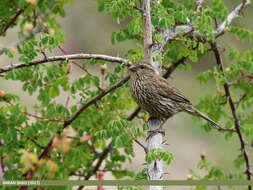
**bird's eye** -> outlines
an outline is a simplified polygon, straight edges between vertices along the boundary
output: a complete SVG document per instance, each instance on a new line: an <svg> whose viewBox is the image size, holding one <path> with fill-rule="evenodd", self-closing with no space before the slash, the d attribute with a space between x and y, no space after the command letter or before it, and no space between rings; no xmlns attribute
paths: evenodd
<svg viewBox="0 0 253 190"><path fill-rule="evenodd" d="M140 66L140 69L144 69L144 66Z"/></svg>

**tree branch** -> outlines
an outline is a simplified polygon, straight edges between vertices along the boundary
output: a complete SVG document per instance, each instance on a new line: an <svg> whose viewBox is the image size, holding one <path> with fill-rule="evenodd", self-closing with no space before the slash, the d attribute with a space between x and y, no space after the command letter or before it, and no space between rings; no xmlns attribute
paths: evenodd
<svg viewBox="0 0 253 190"><path fill-rule="evenodd" d="M229 103L232 114L233 115L236 132L240 141L241 149L243 157L244 157L246 168L245 174L246 174L248 180L251 180L251 176L252 174L250 168L250 163L249 156L246 149L246 144L243 138L241 130L241 127L238 116L237 115L236 108L231 95L229 86L227 82L224 85L224 87L225 93ZM218 69L222 72L224 77L225 77L222 58L220 54L216 43L212 43L211 45L215 56L218 67ZM252 190L252 186L248 186L248 190Z"/></svg>
<svg viewBox="0 0 253 190"><path fill-rule="evenodd" d="M112 149L113 148L112 143L112 141L102 153L97 163L93 169L89 172L88 173L85 177L84 175L84 180L89 180L89 178L95 174L96 174L104 160L108 154ZM78 190L82 190L84 186L84 185L81 186L80 187L79 185Z"/></svg>
<svg viewBox="0 0 253 190"><path fill-rule="evenodd" d="M5 47L4 46L1 50L0 48L0 55L5 52L9 50L11 48L15 48L19 45L21 45L25 42L33 37L38 33L42 31L42 27L38 27L33 31L28 34L28 35L14 43L8 47L9 46Z"/></svg>
<svg viewBox="0 0 253 190"><path fill-rule="evenodd" d="M68 120L64 122L63 127L63 128L56 133L61 133L61 131L73 122L83 111L85 109L91 105L95 103L106 95L110 92L117 88L121 87L124 83L125 84L130 78L129 74L122 79L113 85L107 88L102 92L98 95L89 101L85 104L83 104L81 108ZM53 149L52 148L53 137L46 146L42 153L40 154L39 159L42 159L48 156L49 152ZM32 179L37 169L37 167L33 170L28 171L25 175L27 177L24 179L28 180ZM20 187L20 190L26 190L27 188L27 186L24 186Z"/></svg>
<svg viewBox="0 0 253 190"><path fill-rule="evenodd" d="M202 34L197 30L194 29L194 23L190 22L184 25L180 25L173 27L170 29L161 29L159 33L159 35L163 36L164 37L161 43L156 45L159 47L155 47L152 49L156 48L157 49L162 49L166 44L169 40L174 40L179 34L184 35L191 34L191 36L193 36L204 41L206 41L206 36ZM250 0L243 0L243 2L239 5L230 13L226 19L217 29L213 31L215 38L217 38L224 34L226 26L231 24L232 21L237 17L238 17L241 12L250 4ZM197 0L197 2L202 2L201 0ZM158 50L158 52L162 52L159 50Z"/></svg>
<svg viewBox="0 0 253 190"><path fill-rule="evenodd" d="M103 152L102 152L100 157L97 163L93 169L94 170L92 170L89 172L88 173L85 177L84 179L87 180L99 170L99 168L101 165L103 161L106 157L108 153L112 150L113 146L112 147L112 142L110 142L110 144L106 147L108 148L105 148Z"/></svg>
<svg viewBox="0 0 253 190"><path fill-rule="evenodd" d="M88 71L88 70L84 68L75 61L72 61L72 63L85 72L89 75L91 75ZM58 47L63 54L66 55L67 55L67 52L62 48L63 47L59 45Z"/></svg>
<svg viewBox="0 0 253 190"><path fill-rule="evenodd" d="M30 137L26 137L26 139L31 141L32 142L37 146L42 149L45 149L45 146L43 146L36 142L36 140ZM16 128L15 127L16 131L17 131L22 135L24 136L24 133L20 130Z"/></svg>
<svg viewBox="0 0 253 190"><path fill-rule="evenodd" d="M8 29L10 27L14 24L18 17L23 13L26 8L26 6L24 9L20 9L16 14L4 28L0 33L0 36L2 36Z"/></svg>
<svg viewBox="0 0 253 190"><path fill-rule="evenodd" d="M46 118L42 117L29 113L25 111L22 111L21 109L21 113L23 113L23 114L34 118L40 120L48 121L53 122L65 122L65 120L58 119ZM1 96L2 99L11 106L13 106L11 107L15 106L14 104L9 101L6 95Z"/></svg>
<svg viewBox="0 0 253 190"><path fill-rule="evenodd" d="M22 45L25 42L30 39L38 33L42 31L43 29L43 27L42 26L38 26L35 30L31 32L26 36L14 43L10 46L9 47L5 47L1 49L0 50L0 55L5 52L9 50L10 48L15 47L15 49L18 45ZM55 0L51 0L50 2L49 9L48 7L49 11L50 12L48 12L44 15L41 16L41 20L44 21L47 19L55 3Z"/></svg>
<svg viewBox="0 0 253 190"><path fill-rule="evenodd" d="M0 68L0 73L8 72L9 71L20 68L33 66L38 65L44 63L51 62L68 60L85 59L93 59L109 61L109 62L126 63L127 61L128 60L119 57L115 57L106 55L96 54L85 54L81 53L83 54L74 54L57 56L53 56L32 61L27 64L25 63L9 65L2 68Z"/></svg>
<svg viewBox="0 0 253 190"><path fill-rule="evenodd" d="M150 0L142 0L141 2L142 8L144 11L143 15L142 13L143 19L143 26L144 48L144 61L148 64L152 65L154 67L157 74L161 74L160 73L161 64L158 62L153 63L153 56L155 52L153 51L152 50L153 43L152 38L152 28L150 12ZM148 124L149 128L150 129L148 130L153 132L153 136L149 136L149 132L146 134L151 138L148 138L147 149L147 153L151 151L151 149L163 148L162 147L163 138L162 135L157 130L161 128L161 120L157 118L150 118ZM163 162L161 159L157 159L147 166L147 179L150 180L159 180L163 179ZM148 188L151 190L160 190L164 188L161 186L149 186ZM159 53L163 52L161 51L159 52L159 49L156 49ZM163 50L163 46L161 46L161 50ZM160 48L160 46L157 47Z"/></svg>
<svg viewBox="0 0 253 190"><path fill-rule="evenodd" d="M71 124L83 111L85 109L89 106L96 103L99 100L107 94L115 89L120 87L127 82L130 78L130 76L128 75L126 76L122 79L113 85L109 87L104 90L98 95L86 103L82 105L82 107L68 120L64 122L64 124L63 128L64 128Z"/></svg>
<svg viewBox="0 0 253 190"><path fill-rule="evenodd" d="M224 34L224 33L226 26L230 25L233 20L238 17L241 12L251 3L250 0L242 0L242 3L235 8L228 16L226 19L218 28L214 33L214 34L216 38L223 34Z"/></svg>
<svg viewBox="0 0 253 190"><path fill-rule="evenodd" d="M144 46L144 59L146 63L153 65L152 62L152 43L153 45L152 36L152 28L150 12L150 0L142 0L142 10L144 11L142 15L143 19L143 28Z"/></svg>

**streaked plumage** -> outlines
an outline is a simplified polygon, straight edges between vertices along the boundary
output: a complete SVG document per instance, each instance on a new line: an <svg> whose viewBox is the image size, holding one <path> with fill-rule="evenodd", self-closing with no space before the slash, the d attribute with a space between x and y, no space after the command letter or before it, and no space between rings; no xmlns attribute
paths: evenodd
<svg viewBox="0 0 253 190"><path fill-rule="evenodd" d="M131 93L134 99L140 107L148 112L152 116L158 118L167 118L171 117L175 114L183 111L193 115L202 117L213 125L217 127L220 126L205 115L196 109L188 99L177 89L173 86L166 80L156 73L154 69L149 65L141 61L136 63L129 67L130 73L130 77Z"/></svg>

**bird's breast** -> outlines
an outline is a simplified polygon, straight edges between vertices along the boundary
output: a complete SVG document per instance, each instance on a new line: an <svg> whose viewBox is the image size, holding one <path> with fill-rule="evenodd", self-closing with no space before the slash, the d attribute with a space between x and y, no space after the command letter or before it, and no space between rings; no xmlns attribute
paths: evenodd
<svg viewBox="0 0 253 190"><path fill-rule="evenodd" d="M152 82L148 81L134 80L136 81L131 81L131 93L134 99L140 107L148 112L152 116L159 118L166 118L170 117L176 113L180 111L180 109L176 103L170 100L159 95L159 94L156 89L152 84Z"/></svg>

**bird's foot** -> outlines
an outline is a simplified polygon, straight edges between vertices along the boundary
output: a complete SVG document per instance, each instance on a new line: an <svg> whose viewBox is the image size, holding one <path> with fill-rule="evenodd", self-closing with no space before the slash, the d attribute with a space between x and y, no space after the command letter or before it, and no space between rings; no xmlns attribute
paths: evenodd
<svg viewBox="0 0 253 190"><path fill-rule="evenodd" d="M158 129L152 130L147 131L148 137L147 135L146 142L148 140L156 134L159 133L163 135L164 137L165 135L165 130L160 127Z"/></svg>

